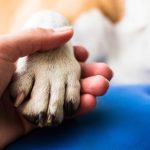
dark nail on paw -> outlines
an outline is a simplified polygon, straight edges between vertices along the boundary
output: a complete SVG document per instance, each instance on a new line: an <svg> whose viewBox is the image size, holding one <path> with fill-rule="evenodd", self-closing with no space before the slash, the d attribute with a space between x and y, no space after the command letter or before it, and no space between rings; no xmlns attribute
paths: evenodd
<svg viewBox="0 0 150 150"><path fill-rule="evenodd" d="M50 116L52 117L52 126L58 126L60 123L54 115Z"/></svg>
<svg viewBox="0 0 150 150"><path fill-rule="evenodd" d="M37 115L32 116L24 115L24 116L26 119L27 120L33 124L39 126L39 127L43 127L45 123L46 117L47 117L45 112L42 112Z"/></svg>
<svg viewBox="0 0 150 150"><path fill-rule="evenodd" d="M74 110L74 105L70 100L69 102L65 102L64 107L65 116L72 116L73 115L75 111Z"/></svg>
<svg viewBox="0 0 150 150"><path fill-rule="evenodd" d="M45 123L46 117L47 119L47 114L45 112L41 112L39 115L39 121L38 125L39 127L43 127Z"/></svg>

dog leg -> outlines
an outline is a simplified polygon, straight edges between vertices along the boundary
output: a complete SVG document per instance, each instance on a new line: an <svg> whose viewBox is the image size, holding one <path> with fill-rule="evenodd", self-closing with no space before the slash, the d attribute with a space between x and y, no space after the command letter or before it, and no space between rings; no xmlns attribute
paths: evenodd
<svg viewBox="0 0 150 150"><path fill-rule="evenodd" d="M18 109L28 120L37 125L41 127L44 126L49 126L56 125L62 122L63 118L64 118L64 114L68 115L72 115L74 111L76 111L79 105L80 101L80 82L79 84L80 76L80 66L74 56L73 48L70 42L66 43L66 44L52 52L36 53L26 57L20 58L17 64L17 69L15 74L13 80L11 87L11 96L15 99L15 105ZM68 25L64 17L54 12L47 11L43 11L34 15L27 23L25 27L26 28L38 27L43 28L50 28L54 29Z"/></svg>

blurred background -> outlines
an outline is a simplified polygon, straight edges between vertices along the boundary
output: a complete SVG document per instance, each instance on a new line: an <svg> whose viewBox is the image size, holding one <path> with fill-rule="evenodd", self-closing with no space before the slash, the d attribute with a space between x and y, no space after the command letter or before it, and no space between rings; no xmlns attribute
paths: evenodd
<svg viewBox="0 0 150 150"><path fill-rule="evenodd" d="M54 10L61 13L68 19L70 23L74 28L75 32L74 36L72 40L73 44L83 45L85 47L89 50L90 58L89 56L88 62L104 62L108 64L114 71L114 77L111 83L118 84L129 84L146 83L150 83L150 0L0 0L0 17L1 21L0 26L0 35L7 34L13 32L19 31L29 17L34 13L38 11L46 9L50 10Z"/></svg>

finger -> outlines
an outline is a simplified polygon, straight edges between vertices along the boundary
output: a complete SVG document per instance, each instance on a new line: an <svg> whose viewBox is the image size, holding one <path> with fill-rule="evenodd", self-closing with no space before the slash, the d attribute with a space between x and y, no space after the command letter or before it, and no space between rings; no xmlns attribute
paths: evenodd
<svg viewBox="0 0 150 150"><path fill-rule="evenodd" d="M81 94L81 99L79 108L76 114L74 115L76 116L84 114L91 111L95 108L96 104L96 97L92 96L94 95L87 94L83 94L82 96Z"/></svg>
<svg viewBox="0 0 150 150"><path fill-rule="evenodd" d="M78 61L82 62L86 61L86 60L88 57L88 53L86 49L80 46L74 46L74 52L75 56Z"/></svg>
<svg viewBox="0 0 150 150"><path fill-rule="evenodd" d="M72 37L73 33L73 31L71 27L65 27L55 31L51 29L46 29L38 28L28 29L16 34L11 35L7 35L0 38L0 57L14 62L20 57L22 57L33 53L40 50L41 51L43 51L53 49L58 47L62 45L66 42Z"/></svg>
<svg viewBox="0 0 150 150"><path fill-rule="evenodd" d="M83 78L91 76L100 75L104 76L106 79L110 80L112 78L113 74L112 70L109 68L107 64L103 63L97 63L89 64L81 63L82 71L82 76Z"/></svg>
<svg viewBox="0 0 150 150"><path fill-rule="evenodd" d="M91 77L90 77L83 79L79 82L81 82L81 93L83 94L87 94L85 93L91 94L95 96L100 96L104 94L105 94L105 93L107 90L109 86L109 81L107 79L100 75L95 76Z"/></svg>

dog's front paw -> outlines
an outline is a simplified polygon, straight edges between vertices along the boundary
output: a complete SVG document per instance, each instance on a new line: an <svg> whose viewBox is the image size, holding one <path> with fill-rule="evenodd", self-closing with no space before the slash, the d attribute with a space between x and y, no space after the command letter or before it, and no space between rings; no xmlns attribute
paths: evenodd
<svg viewBox="0 0 150 150"><path fill-rule="evenodd" d="M64 115L71 116L77 109L79 105L80 101L80 82L79 84L80 76L80 66L73 56L69 55L69 52L67 52L68 47L63 47L58 49L52 52L46 53L37 53L25 58L20 59L17 65L18 69L15 74L11 85L11 95L15 101L15 105L18 109L25 117L29 121L41 127L44 126L51 126L56 125L62 122Z"/></svg>

